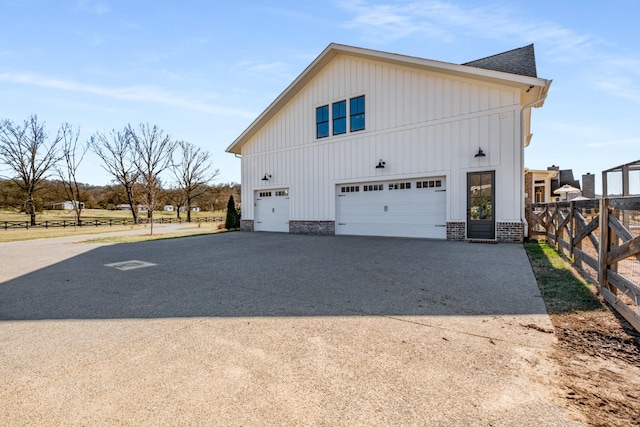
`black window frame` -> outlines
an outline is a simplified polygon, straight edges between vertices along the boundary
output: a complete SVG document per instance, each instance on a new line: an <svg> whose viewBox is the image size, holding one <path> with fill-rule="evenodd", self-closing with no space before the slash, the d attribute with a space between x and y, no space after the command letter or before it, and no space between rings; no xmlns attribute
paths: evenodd
<svg viewBox="0 0 640 427"><path fill-rule="evenodd" d="M350 98L349 109L350 107L350 132L355 132L360 131L365 129L366 122L365 121L365 95L361 95L357 97Z"/></svg>
<svg viewBox="0 0 640 427"><path fill-rule="evenodd" d="M347 107L346 100L342 100L333 103L331 113L332 111L332 134L336 135L347 134L347 125L346 121L347 113Z"/></svg>
<svg viewBox="0 0 640 427"><path fill-rule="evenodd" d="M319 139L328 137L330 135L329 128L329 104L321 106L316 108L316 138ZM326 129L320 128L326 125Z"/></svg>

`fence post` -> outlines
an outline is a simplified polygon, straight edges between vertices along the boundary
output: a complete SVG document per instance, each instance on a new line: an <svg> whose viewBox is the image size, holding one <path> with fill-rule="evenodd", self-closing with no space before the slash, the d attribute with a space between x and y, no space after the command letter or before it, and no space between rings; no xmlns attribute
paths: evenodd
<svg viewBox="0 0 640 427"><path fill-rule="evenodd" d="M599 239L600 241L598 257L598 282L599 286L608 288L607 277L607 265L606 261L609 244L609 226L608 222L609 208L609 198L602 198L599 202L600 217L599 220Z"/></svg>
<svg viewBox="0 0 640 427"><path fill-rule="evenodd" d="M575 236L579 234L582 230L582 226L574 211L574 216L573 235ZM583 246L582 245L582 240L576 243L572 240L572 253L575 247L581 251ZM574 255L574 261L578 268L582 268L583 267L581 258L576 258ZM572 211L577 208L573 205ZM582 210L580 212L582 215ZM584 219L584 214L582 216Z"/></svg>

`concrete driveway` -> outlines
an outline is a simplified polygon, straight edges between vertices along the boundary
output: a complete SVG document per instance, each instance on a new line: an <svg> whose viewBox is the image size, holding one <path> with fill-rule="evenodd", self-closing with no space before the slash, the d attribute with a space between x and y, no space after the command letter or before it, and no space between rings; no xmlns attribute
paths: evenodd
<svg viewBox="0 0 640 427"><path fill-rule="evenodd" d="M240 232L151 242L113 245L79 244L62 239L0 244L0 411L0 419L8 425L295 425L564 426L583 425L562 403L561 390L556 387L556 368L548 357L554 340L550 324L523 247L509 244L489 245L397 238L302 236L298 235Z"/></svg>

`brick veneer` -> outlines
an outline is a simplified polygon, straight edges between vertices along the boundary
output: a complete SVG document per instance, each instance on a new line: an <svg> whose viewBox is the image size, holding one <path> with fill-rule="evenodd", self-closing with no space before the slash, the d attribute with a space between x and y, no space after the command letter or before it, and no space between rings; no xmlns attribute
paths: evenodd
<svg viewBox="0 0 640 427"><path fill-rule="evenodd" d="M446 227L446 239L451 240L460 241L465 240L466 236L466 222L447 222Z"/></svg>
<svg viewBox="0 0 640 427"><path fill-rule="evenodd" d="M289 232L293 234L300 234L323 235L335 235L335 221L313 221L289 220Z"/></svg>
<svg viewBox="0 0 640 427"><path fill-rule="evenodd" d="M497 241L502 242L522 243L524 236L523 222L497 222Z"/></svg>
<svg viewBox="0 0 640 427"><path fill-rule="evenodd" d="M254 231L254 221L252 220L242 220L241 218L240 225L240 230L243 231Z"/></svg>

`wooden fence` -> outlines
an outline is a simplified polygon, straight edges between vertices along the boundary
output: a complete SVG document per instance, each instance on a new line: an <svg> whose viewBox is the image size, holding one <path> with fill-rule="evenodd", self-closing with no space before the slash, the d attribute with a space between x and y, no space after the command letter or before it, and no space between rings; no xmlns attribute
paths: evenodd
<svg viewBox="0 0 640 427"><path fill-rule="evenodd" d="M97 219L93 220L82 220L78 222L74 220L66 220L44 221L36 222L36 225L31 225L30 221L0 221L0 228L7 230L11 229L52 228L92 227L105 226L124 226L137 224L132 219ZM180 218L153 218L153 224L171 224L176 223L181 224L187 221ZM209 218L196 218L192 219L191 223L197 224L201 223L224 222L225 219L221 217L211 217ZM151 220L147 218L138 218L138 224L149 224Z"/></svg>
<svg viewBox="0 0 640 427"><path fill-rule="evenodd" d="M533 238L544 237L549 244L555 245L560 252L571 258L578 269L585 278L598 286L601 293L608 303L613 307L640 332L640 197L619 197L543 204L532 204L528 206L529 235Z"/></svg>

